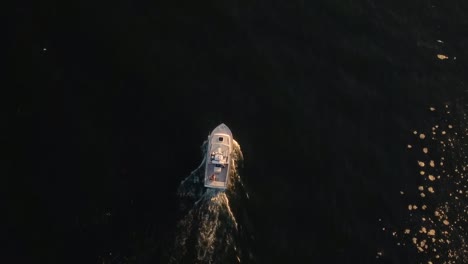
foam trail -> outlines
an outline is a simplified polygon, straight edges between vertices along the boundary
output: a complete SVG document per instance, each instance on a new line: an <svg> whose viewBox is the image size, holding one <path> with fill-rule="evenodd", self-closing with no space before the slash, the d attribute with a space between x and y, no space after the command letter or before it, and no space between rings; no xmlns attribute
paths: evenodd
<svg viewBox="0 0 468 264"><path fill-rule="evenodd" d="M242 254L238 239L239 233L239 225L233 212L231 200L238 200L239 197L247 196L237 168L243 157L239 144L234 140L233 149L230 160L231 164L230 178L227 190L208 189L203 186L207 143L207 140L201 146L203 157L201 164L182 181L178 189L178 194L181 198L181 208L185 211L177 226L174 248L170 259L170 263L240 263L242 258Z"/></svg>

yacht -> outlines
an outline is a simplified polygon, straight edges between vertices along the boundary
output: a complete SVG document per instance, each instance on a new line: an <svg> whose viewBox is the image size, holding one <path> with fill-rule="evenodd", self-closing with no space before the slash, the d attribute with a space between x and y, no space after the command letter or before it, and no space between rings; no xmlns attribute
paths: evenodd
<svg viewBox="0 0 468 264"><path fill-rule="evenodd" d="M205 168L204 186L209 188L226 189L228 184L230 168L230 156L232 149L233 140L232 133L228 127L223 123L218 126L208 135L207 154Z"/></svg>

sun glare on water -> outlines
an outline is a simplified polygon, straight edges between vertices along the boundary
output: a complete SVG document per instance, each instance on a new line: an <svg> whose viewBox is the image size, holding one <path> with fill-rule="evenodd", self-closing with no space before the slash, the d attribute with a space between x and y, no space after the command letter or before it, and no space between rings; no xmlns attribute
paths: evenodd
<svg viewBox="0 0 468 264"><path fill-rule="evenodd" d="M466 155L468 130L466 114L462 113L457 115L452 114L449 104L439 108L432 107L428 108L435 116L431 128L426 131L414 131L410 132L415 136L413 143L407 145L407 150L419 158L413 163L418 167L419 173L415 176L420 177L420 184L408 192L416 193L418 198L407 205L406 226L392 232L398 246L404 246L419 253L418 263L444 263L449 264L468 263L468 244L466 240L468 236L468 180L468 159ZM400 195L407 195L406 192L400 191Z"/></svg>

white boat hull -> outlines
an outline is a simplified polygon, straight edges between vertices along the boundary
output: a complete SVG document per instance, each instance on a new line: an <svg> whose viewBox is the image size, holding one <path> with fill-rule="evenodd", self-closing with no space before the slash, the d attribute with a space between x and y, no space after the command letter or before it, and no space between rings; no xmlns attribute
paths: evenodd
<svg viewBox="0 0 468 264"><path fill-rule="evenodd" d="M229 181L230 163L233 140L232 133L228 127L224 124L220 124L208 135L208 139L205 169L204 186L209 188L226 189Z"/></svg>

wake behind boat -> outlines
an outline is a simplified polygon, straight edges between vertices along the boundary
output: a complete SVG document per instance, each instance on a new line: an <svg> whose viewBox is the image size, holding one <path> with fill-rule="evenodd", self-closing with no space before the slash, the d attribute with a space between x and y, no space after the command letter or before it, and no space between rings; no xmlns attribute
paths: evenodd
<svg viewBox="0 0 468 264"><path fill-rule="evenodd" d="M208 137L207 155L206 159L205 170L204 186L209 188L226 189L228 183L230 167L230 156L232 149L232 133L228 127L223 123L214 129Z"/></svg>

